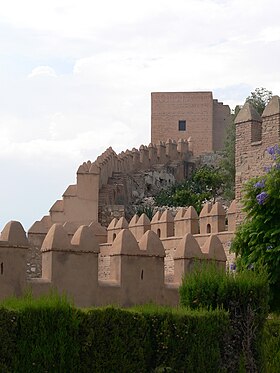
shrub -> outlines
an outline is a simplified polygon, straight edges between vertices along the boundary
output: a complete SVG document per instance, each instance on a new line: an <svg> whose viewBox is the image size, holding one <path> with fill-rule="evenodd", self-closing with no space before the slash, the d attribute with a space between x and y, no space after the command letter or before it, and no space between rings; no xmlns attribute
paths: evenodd
<svg viewBox="0 0 280 373"><path fill-rule="evenodd" d="M6 309L0 306L0 366L0 372L11 373L13 372L12 368L14 357L17 353L17 332L18 312Z"/></svg>
<svg viewBox="0 0 280 373"><path fill-rule="evenodd" d="M12 298L7 300L2 303L5 308L16 311L16 325L14 330L16 337L16 350L13 355L11 372L77 372L78 352L78 325L76 315L76 310L73 308L65 297L61 297L54 293L47 296L43 296L35 300L29 293L20 299ZM5 311L9 313L13 311Z"/></svg>
<svg viewBox="0 0 280 373"><path fill-rule="evenodd" d="M222 270L213 265L208 265L197 267L189 274L185 277L179 290L180 294L180 301L182 305L195 309L201 307L205 307L210 310L218 307L222 307L229 311L229 315L231 322L231 334L227 342L228 346L225 359L229 362L228 371L236 371L243 358L245 367L251 371L255 371L260 364L260 345L262 330L268 311L268 287L266 275L258 275L252 271L246 271L233 275Z"/></svg>
<svg viewBox="0 0 280 373"><path fill-rule="evenodd" d="M61 298L54 294L35 300L29 295L19 300L14 298L4 302L5 306L0 308L0 332L6 343L0 343L0 367L2 372L113 372L117 371L126 372L153 372L168 371L217 372L221 370L225 347L223 343L224 337L228 332L229 319L227 313L221 310L213 311L163 308L155 306L144 306L126 310L114 307L109 307L84 310L75 310L65 298Z"/></svg>
<svg viewBox="0 0 280 373"><path fill-rule="evenodd" d="M81 347L80 354L80 363L79 372L114 372L118 371L127 372L145 372L150 351L149 344L149 337L146 320L141 314L131 312L113 307L94 309L79 313L80 324L79 335L79 339Z"/></svg>
<svg viewBox="0 0 280 373"><path fill-rule="evenodd" d="M149 326L150 332L151 353L148 367L156 372L218 372L222 370L224 349L223 341L228 332L229 326L228 314L222 310L209 311L203 310L198 310L192 311L188 309L181 308L177 309L165 307L153 306L149 305L135 308L134 309L142 314L145 318Z"/></svg>
<svg viewBox="0 0 280 373"><path fill-rule="evenodd" d="M213 167L204 165L194 171L190 178L180 183L173 185L167 189L160 192L155 198L155 203L159 206L193 206L198 213L201 211L203 203L211 200L215 201L216 197L221 194L224 182L220 170Z"/></svg>
<svg viewBox="0 0 280 373"><path fill-rule="evenodd" d="M263 339L262 345L263 361L262 372L268 372L275 373L279 372L280 362L280 317L272 319L268 319L266 323L265 323Z"/></svg>

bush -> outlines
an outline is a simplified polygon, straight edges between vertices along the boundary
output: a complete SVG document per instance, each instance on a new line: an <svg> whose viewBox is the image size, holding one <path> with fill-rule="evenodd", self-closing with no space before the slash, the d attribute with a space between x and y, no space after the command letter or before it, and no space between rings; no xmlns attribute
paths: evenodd
<svg viewBox="0 0 280 373"><path fill-rule="evenodd" d="M67 300L52 294L35 300L29 295L20 300L16 299L6 300L0 310L0 324L1 340L5 337L5 343L0 343L0 367L3 372L150 372L170 371L215 372L221 371L225 347L223 341L228 332L229 319L227 313L221 310L212 311L163 308L154 306L139 307L127 310L113 307L99 308L87 310L75 310Z"/></svg>
<svg viewBox="0 0 280 373"><path fill-rule="evenodd" d="M79 333L79 339L81 347L79 372L114 372L118 371L127 372L145 372L150 353L148 328L145 318L140 314L131 312L113 307L94 309L79 313L80 324Z"/></svg>
<svg viewBox="0 0 280 373"><path fill-rule="evenodd" d="M222 310L209 311L203 310L192 311L188 309L173 309L165 307L151 306L144 306L136 308L145 318L149 326L150 332L151 349L149 365L149 372L152 368L156 372L217 372L222 371L224 347L223 341L228 332L229 324L228 314Z"/></svg>
<svg viewBox="0 0 280 373"><path fill-rule="evenodd" d="M17 335L18 313L14 311L6 309L0 306L0 341L1 339L0 346L0 372L11 373L13 372L12 367L14 357L17 353Z"/></svg>
<svg viewBox="0 0 280 373"><path fill-rule="evenodd" d="M265 323L263 339L262 348L263 358L263 362L262 371L272 373L278 373L280 365L280 317L272 319L268 319L266 323Z"/></svg>
<svg viewBox="0 0 280 373"><path fill-rule="evenodd" d="M268 313L268 285L266 275L258 275L252 271L245 271L234 275L217 268L215 265L206 265L201 267L197 267L189 274L185 277L179 290L181 305L196 309L200 307L204 307L210 310L218 307L222 307L226 310L228 310L231 323L231 334L227 342L228 346L225 359L229 362L228 371L237 371L242 358L244 361L245 368L255 372L260 364L260 345L263 326Z"/></svg>
<svg viewBox="0 0 280 373"><path fill-rule="evenodd" d="M0 307L0 372L6 372L170 372L236 372L244 370L254 372L259 365L254 364L256 360L251 360L257 352L255 343L265 314L265 291L262 287L263 280L257 278L255 274L244 273L235 277L218 272L214 280L215 272L206 276L199 275L206 280L204 293L199 293L199 284L195 289L193 281L193 292L186 292L184 304L189 304L193 311L186 307L175 309L150 305L136 307L126 310L113 307L109 307L86 310L75 310L65 297L61 298L54 294L35 300L29 295L20 300L12 299L4 302ZM265 372L276 372L279 362L279 319L267 321L262 347L262 355L265 360L262 365ZM230 310L211 309L221 304ZM211 301L211 291L215 292L215 301ZM202 304L210 310L198 308ZM257 302L259 307L255 309Z"/></svg>
<svg viewBox="0 0 280 373"><path fill-rule="evenodd" d="M8 323L16 310L16 324L8 334L11 340L16 339L16 348L11 350L13 353L13 357L9 359L11 370L13 372L26 372L30 373L34 372L77 372L78 352L78 325L76 315L76 310L73 308L65 297L61 297L53 293L48 296L43 296L36 300L29 294L20 299L14 298L9 299L2 303L6 310L2 308L1 315L5 314L9 315Z"/></svg>
<svg viewBox="0 0 280 373"><path fill-rule="evenodd" d="M155 198L156 205L161 206L193 206L199 214L205 201L215 201L215 198L222 193L223 186L224 182L220 170L210 166L204 165L194 171L190 178L181 183L173 185L167 189L160 192Z"/></svg>

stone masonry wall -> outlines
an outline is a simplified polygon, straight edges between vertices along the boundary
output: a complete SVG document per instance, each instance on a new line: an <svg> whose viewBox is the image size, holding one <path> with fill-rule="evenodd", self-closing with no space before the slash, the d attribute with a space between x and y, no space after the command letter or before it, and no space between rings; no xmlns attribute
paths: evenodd
<svg viewBox="0 0 280 373"><path fill-rule="evenodd" d="M153 144L159 141L165 141L168 137L176 140L181 139L189 139L191 136L192 147L195 156L207 152L218 150L222 149L225 130L230 117L230 111L229 107L222 104L213 99L211 92L181 92L173 93L152 93L151 124L151 140ZM186 121L186 130L179 130L179 121Z"/></svg>
<svg viewBox="0 0 280 373"><path fill-rule="evenodd" d="M263 113L262 117L257 113L253 106L248 103L246 103L240 111L235 120L236 130L236 157L235 161L236 167L236 185L235 189L237 205L237 223L241 222L243 218L243 214L241 209L242 190L245 184L250 178L265 174L265 168L272 164L272 160L267 152L267 148L280 142L280 100L278 96L273 96Z"/></svg>

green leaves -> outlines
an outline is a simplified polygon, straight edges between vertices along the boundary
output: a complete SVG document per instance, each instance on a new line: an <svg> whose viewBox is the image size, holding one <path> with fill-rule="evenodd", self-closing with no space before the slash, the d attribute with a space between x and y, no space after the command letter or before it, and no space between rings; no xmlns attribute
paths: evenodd
<svg viewBox="0 0 280 373"><path fill-rule="evenodd" d="M261 87L263 88L256 88L254 92L251 92L250 96L247 97L246 102L250 102L253 105L260 115L262 115L263 111L264 111L265 107L271 98L272 96L272 92L267 90L268 89Z"/></svg>
<svg viewBox="0 0 280 373"><path fill-rule="evenodd" d="M192 175L190 179L185 180L183 183L175 185L164 191L162 191L155 197L155 201L158 206L193 206L198 213L201 211L203 203L207 201L213 200L222 193L224 183L223 178L219 170L213 167L204 165L196 170Z"/></svg>

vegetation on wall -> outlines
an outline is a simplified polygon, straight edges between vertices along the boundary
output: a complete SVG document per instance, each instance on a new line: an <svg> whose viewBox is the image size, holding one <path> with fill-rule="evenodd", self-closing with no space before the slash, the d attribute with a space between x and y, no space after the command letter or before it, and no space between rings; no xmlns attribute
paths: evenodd
<svg viewBox="0 0 280 373"><path fill-rule="evenodd" d="M204 165L195 170L189 179L187 179L181 183L173 185L166 190L162 190L155 198L156 205L161 206L193 206L198 213L201 211L203 203L207 201L211 201L215 202L216 198L222 193L224 182L220 170L210 166Z"/></svg>
<svg viewBox="0 0 280 373"><path fill-rule="evenodd" d="M266 90L268 89L261 87L263 88L256 88L255 91L251 92L251 94L246 98L246 102L248 102L252 104L261 116L266 106L272 97L272 91Z"/></svg>
<svg viewBox="0 0 280 373"><path fill-rule="evenodd" d="M279 225L280 217L280 197L279 193L280 187L280 149L278 144L267 149L274 162L272 166L268 167L264 176L251 179L245 186L244 195L242 202L246 216L237 231L232 246L232 251L238 255L238 264L240 269L249 268L261 268L265 267L269 275L271 294L271 303L273 307L280 307L280 229Z"/></svg>

